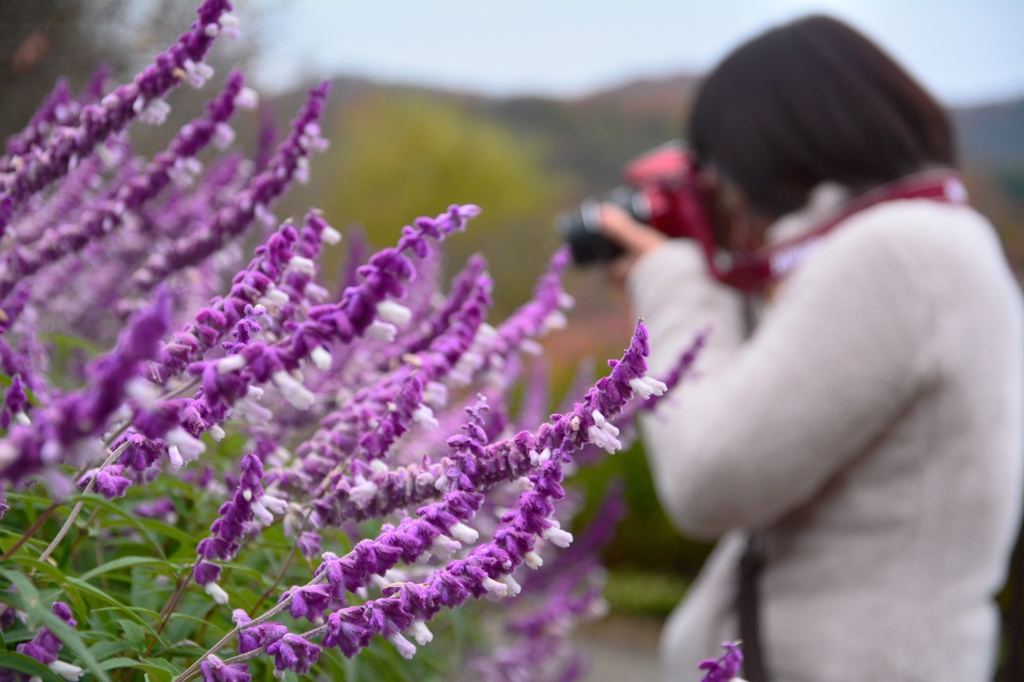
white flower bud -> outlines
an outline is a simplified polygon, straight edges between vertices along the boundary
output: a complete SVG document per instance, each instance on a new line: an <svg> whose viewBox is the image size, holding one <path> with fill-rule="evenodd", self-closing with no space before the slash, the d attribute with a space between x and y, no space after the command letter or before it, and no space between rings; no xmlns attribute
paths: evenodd
<svg viewBox="0 0 1024 682"><path fill-rule="evenodd" d="M342 234L337 230L330 226L325 226L322 230L320 236L323 242L329 245L335 245L341 242L342 238Z"/></svg>
<svg viewBox="0 0 1024 682"><path fill-rule="evenodd" d="M331 368L333 361L332 354L321 346L317 346L311 353L310 357L314 364L320 371L325 372Z"/></svg>
<svg viewBox="0 0 1024 682"><path fill-rule="evenodd" d="M365 335L370 338L386 342L391 342L395 340L397 333L397 328L392 324L378 320L374 320L366 330Z"/></svg>
<svg viewBox="0 0 1024 682"><path fill-rule="evenodd" d="M140 377L135 377L126 383L125 388L127 395L136 401L143 409L150 410L154 408L160 397L160 390L154 385L148 381Z"/></svg>
<svg viewBox="0 0 1024 682"><path fill-rule="evenodd" d="M205 592L212 597L216 603L222 605L228 603L229 599L228 593L215 582L209 582L204 587Z"/></svg>
<svg viewBox="0 0 1024 682"><path fill-rule="evenodd" d="M400 633L394 633L387 638L396 648L402 657L408 660L413 658L416 652L416 646L403 637Z"/></svg>
<svg viewBox="0 0 1024 682"><path fill-rule="evenodd" d="M508 592L508 587L505 583L499 582L488 577L485 577L482 582L482 585L492 599L499 599L507 596Z"/></svg>
<svg viewBox="0 0 1024 682"><path fill-rule="evenodd" d="M235 98L234 103L238 108L253 110L259 105L259 96L257 92L251 88L247 87L243 87Z"/></svg>
<svg viewBox="0 0 1024 682"><path fill-rule="evenodd" d="M309 410L315 402L316 398L314 394L288 373L283 370L278 370L272 374L272 381L279 390L285 399L298 409L303 410Z"/></svg>
<svg viewBox="0 0 1024 682"><path fill-rule="evenodd" d="M216 441L220 442L226 437L226 433L222 427L216 424L215 424L210 427L209 432L212 438Z"/></svg>
<svg viewBox="0 0 1024 682"><path fill-rule="evenodd" d="M557 546L563 548L569 547L573 540L573 535L570 533L554 526L551 526L544 531L542 536Z"/></svg>
<svg viewBox="0 0 1024 682"><path fill-rule="evenodd" d="M218 374L225 374L242 369L247 366L247 361L244 356L237 354L223 357L217 364L217 370Z"/></svg>
<svg viewBox="0 0 1024 682"><path fill-rule="evenodd" d="M500 581L506 585L507 589L507 595L510 597L515 597L520 593L522 589L520 584L510 575L505 575L501 576Z"/></svg>
<svg viewBox="0 0 1024 682"><path fill-rule="evenodd" d="M83 674L83 668L57 659L46 666L57 675L70 682L77 682Z"/></svg>
<svg viewBox="0 0 1024 682"><path fill-rule="evenodd" d="M433 412L427 405L421 404L412 412L412 418L414 422L423 425L426 429L433 430L439 428L440 425Z"/></svg>
<svg viewBox="0 0 1024 682"><path fill-rule="evenodd" d="M414 638L418 644L422 646L432 641L433 637L432 633L423 621L415 619L409 628L409 632Z"/></svg>
<svg viewBox="0 0 1024 682"><path fill-rule="evenodd" d="M462 544L444 535L438 535L433 540L430 547L430 552L443 559L448 559L456 552L462 549Z"/></svg>
<svg viewBox="0 0 1024 682"><path fill-rule="evenodd" d="M449 527L449 534L455 539L467 545L475 543L479 537L479 532L460 522L458 522Z"/></svg>
<svg viewBox="0 0 1024 682"><path fill-rule="evenodd" d="M411 310L405 306L389 300L383 300L377 304L376 309L378 316L383 320L391 323L399 327L406 325L410 320L412 316Z"/></svg>

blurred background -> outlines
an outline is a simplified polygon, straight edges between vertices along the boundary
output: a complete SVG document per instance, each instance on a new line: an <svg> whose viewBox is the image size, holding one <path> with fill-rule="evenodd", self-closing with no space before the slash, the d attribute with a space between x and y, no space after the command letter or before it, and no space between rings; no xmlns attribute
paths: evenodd
<svg viewBox="0 0 1024 682"><path fill-rule="evenodd" d="M1024 275L1024 3L1020 0L724 0L712 3L687 0L520 0L516 2L380 0L370 3L323 0L237 2L243 38L218 45L211 60L221 75L234 66L243 70L262 94L262 110L237 124L241 140L253 150L261 124L275 119L283 127L311 83L328 78L334 83L324 133L333 147L313 163L312 180L275 207L277 216L300 215L313 204L339 229L362 228L375 247L390 244L413 216L438 213L454 202L474 202L485 209L470 231L449 243L449 266L454 272L473 251L487 255L495 282L497 320L528 298L531 286L559 242L551 223L557 212L619 183L623 163L650 148L680 135L702 73L743 40L775 24L814 12L828 13L854 24L886 48L950 109L972 202L996 224L1015 272ZM128 78L192 20L195 0L2 0L0 8L0 137L21 129L60 75L77 90L101 62L120 80ZM657 504L641 448L635 447L577 475L582 520L592 513L608 481L623 479L629 512L606 552L612 618L584 633L582 645L601 657L594 669L612 679L650 679L659 623L680 598L709 548L675 534ZM555 398L567 389L581 359L618 356L634 323L621 295L595 270L571 272L567 286L579 303L568 328L546 339ZM170 131L194 114L211 86L202 93L175 93ZM144 128L131 132L144 152L158 150L167 133Z"/></svg>

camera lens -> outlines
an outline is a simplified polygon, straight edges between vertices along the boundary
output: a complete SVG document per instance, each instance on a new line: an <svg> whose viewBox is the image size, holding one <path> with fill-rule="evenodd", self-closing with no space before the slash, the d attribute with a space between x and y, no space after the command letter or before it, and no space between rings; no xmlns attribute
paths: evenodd
<svg viewBox="0 0 1024 682"><path fill-rule="evenodd" d="M642 222L649 218L650 207L645 195L627 186L621 186L614 189L601 199L587 199L576 209L562 213L556 218L555 225L562 237L569 245L575 263L579 265L608 262L621 255L625 250L602 235L599 204L605 202L618 205L634 218Z"/></svg>

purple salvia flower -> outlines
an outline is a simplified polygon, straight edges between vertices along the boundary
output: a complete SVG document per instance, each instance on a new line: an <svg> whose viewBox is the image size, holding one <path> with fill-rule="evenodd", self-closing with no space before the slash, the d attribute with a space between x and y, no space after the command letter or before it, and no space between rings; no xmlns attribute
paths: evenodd
<svg viewBox="0 0 1024 682"><path fill-rule="evenodd" d="M321 651L321 647L297 635L288 633L265 648L267 654L274 656L276 671L292 671L298 674L306 674L317 660Z"/></svg>
<svg viewBox="0 0 1024 682"><path fill-rule="evenodd" d="M707 671L701 682L743 682L737 678L743 659L742 653L737 643L724 642L722 646L726 651L722 656L716 659L708 659L700 663L698 669Z"/></svg>
<svg viewBox="0 0 1024 682"><path fill-rule="evenodd" d="M81 249L91 240L98 238L119 226L127 212L137 211L146 202L158 195L170 182L175 172L180 172L183 162L194 157L213 139L217 126L225 122L234 113L234 101L245 82L240 72L231 72L220 95L208 104L206 115L194 120L182 128L171 143L167 151L157 155L143 170L121 186L117 193L75 220L48 231L33 248L19 247L0 255L0 298L7 294L16 282L25 280L44 266Z"/></svg>
<svg viewBox="0 0 1024 682"><path fill-rule="evenodd" d="M5 429L9 428L12 418L19 423L26 425L30 422L26 413L29 405L28 400L20 374L15 373L4 397L4 406L0 416L0 427Z"/></svg>
<svg viewBox="0 0 1024 682"><path fill-rule="evenodd" d="M48 484L57 485L64 477L55 469L58 464L80 465L89 455L87 439L103 432L110 417L124 402L127 396L126 384L138 375L141 364L155 356L160 340L168 328L169 304L166 292L160 291L154 305L135 316L121 335L114 351L96 360L89 369L89 382L85 389L67 394L42 411L37 411L30 426L15 425L5 439L0 440L0 450L5 453L0 460L7 463L0 471L0 478L16 484L33 474L46 471Z"/></svg>
<svg viewBox="0 0 1024 682"><path fill-rule="evenodd" d="M131 485L131 481L121 475L124 471L124 465L116 464L100 469L94 469L85 473L77 482L78 487L84 489L89 483L94 481L93 489L108 499L123 497L127 488Z"/></svg>
<svg viewBox="0 0 1024 682"><path fill-rule="evenodd" d="M136 77L132 84L119 86L98 104L87 105L82 110L78 127L57 130L44 147L11 159L15 172L0 188L0 237L6 229L14 213L27 198L65 175L76 159L85 157L101 142L126 127L128 123L144 111L162 104L162 96L182 81L177 74L201 64L214 39L204 27L217 23L223 13L232 9L229 0L205 0L197 10L199 17L189 32L182 34L177 43L160 55Z"/></svg>
<svg viewBox="0 0 1024 682"><path fill-rule="evenodd" d="M41 143L52 130L56 124L65 125L69 122L59 113L66 112L70 104L74 101L73 94L66 80L62 78L56 82L54 89L33 115L25 129L19 133L8 138L6 148L8 153L0 162L0 167L5 173L14 170L11 157L22 156Z"/></svg>
<svg viewBox="0 0 1024 682"><path fill-rule="evenodd" d="M292 133L281 145L267 169L255 176L244 190L238 194L230 206L220 210L203 225L177 240L164 253L154 254L132 277L132 284L140 291L147 291L173 272L200 262L221 248L230 240L242 234L256 216L259 206L264 209L285 191L299 166L299 160L322 148L323 144L316 122L322 114L330 84L326 82L310 91L306 104L292 123Z"/></svg>
<svg viewBox="0 0 1024 682"><path fill-rule="evenodd" d="M244 663L232 664L226 664L221 659L214 655L210 655L201 665L201 669L203 682L250 682L251 676L248 672L248 665Z"/></svg>
<svg viewBox="0 0 1024 682"><path fill-rule="evenodd" d="M82 673L82 668L59 660L57 654L63 648L63 644L47 627L41 627L32 640L18 645L17 652L30 657L46 665L55 673L67 680L77 680ZM73 628L77 624L74 619L70 608L64 602L55 602L51 608L51 613L59 618Z"/></svg>

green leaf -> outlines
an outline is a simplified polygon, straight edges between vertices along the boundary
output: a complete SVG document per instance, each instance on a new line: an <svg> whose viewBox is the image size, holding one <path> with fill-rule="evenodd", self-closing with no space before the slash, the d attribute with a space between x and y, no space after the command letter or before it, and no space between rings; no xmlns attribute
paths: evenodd
<svg viewBox="0 0 1024 682"><path fill-rule="evenodd" d="M116 620L120 624L125 636L125 640L133 650L143 652L145 645L145 634L142 628L137 624L131 621L123 619Z"/></svg>
<svg viewBox="0 0 1024 682"><path fill-rule="evenodd" d="M75 502L80 501L98 506L113 512L124 518L124 521L136 528L141 534L147 538L160 557L166 559L164 549L143 522L144 520L138 519L131 515L130 513L100 496L92 494L86 495L77 495L70 498L67 502ZM107 523L108 529L111 524Z"/></svg>
<svg viewBox="0 0 1024 682"><path fill-rule="evenodd" d="M93 674L95 678L104 682L110 682L109 676L99 668L99 664L85 645L78 633L63 620L50 612L39 613L39 620L79 658L83 666Z"/></svg>
<svg viewBox="0 0 1024 682"><path fill-rule="evenodd" d="M41 678L45 682L64 682L63 679L37 660L25 655L13 652L8 652L4 651L0 653L0 670L12 670Z"/></svg>
<svg viewBox="0 0 1024 682"><path fill-rule="evenodd" d="M20 572L6 569L0 569L0 574L9 580L16 588L21 604L21 609L31 614L34 611L38 611L41 606L41 598L38 591L25 575Z"/></svg>
<svg viewBox="0 0 1024 682"><path fill-rule="evenodd" d="M87 581L95 577L111 571L117 570L122 568L145 564L165 566L166 567L175 568L166 561L152 557L132 556L128 556L113 560L95 568L79 576L79 580Z"/></svg>
<svg viewBox="0 0 1024 682"><path fill-rule="evenodd" d="M115 607L121 612L129 616L133 620L140 624L145 625L144 619L140 616L136 614L134 610L125 605L112 596L90 584L84 582L77 578L66 576L66 581L71 584L76 586L83 592L99 599Z"/></svg>
<svg viewBox="0 0 1024 682"><path fill-rule="evenodd" d="M170 682L183 671L183 669L173 665L163 659L144 659L138 662L137 667L142 670L146 671L148 677L155 682Z"/></svg>
<svg viewBox="0 0 1024 682"><path fill-rule="evenodd" d="M101 669L105 670L109 670L121 668L137 667L140 663L133 659L122 657L116 657L118 658L109 659L100 664Z"/></svg>
<svg viewBox="0 0 1024 682"><path fill-rule="evenodd" d="M175 527L153 519L138 519L139 523L148 529L159 534L176 540L194 549L200 538L196 538Z"/></svg>

